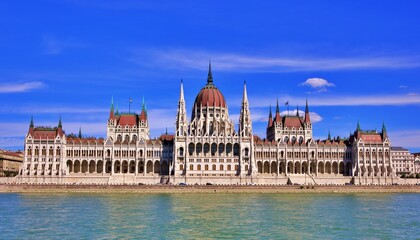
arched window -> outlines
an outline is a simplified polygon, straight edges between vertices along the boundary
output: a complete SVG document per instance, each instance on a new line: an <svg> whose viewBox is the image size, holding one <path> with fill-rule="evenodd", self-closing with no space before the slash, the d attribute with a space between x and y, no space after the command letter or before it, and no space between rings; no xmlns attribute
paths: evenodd
<svg viewBox="0 0 420 240"><path fill-rule="evenodd" d="M292 143L294 144L296 141L296 137L294 135L292 138Z"/></svg>
<svg viewBox="0 0 420 240"><path fill-rule="evenodd" d="M202 144L201 143L197 143L196 148L196 153L199 154L202 152Z"/></svg>
<svg viewBox="0 0 420 240"><path fill-rule="evenodd" d="M193 156L195 145L194 147L194 143L191 143L187 146L190 146L188 148L190 157L192 154Z"/></svg>
<svg viewBox="0 0 420 240"><path fill-rule="evenodd" d="M284 142L287 143L289 142L289 137L287 135L284 139Z"/></svg>
<svg viewBox="0 0 420 240"><path fill-rule="evenodd" d="M223 153L225 149L224 150L225 147L223 143L220 143L219 146L219 150L218 148L219 153Z"/></svg>
<svg viewBox="0 0 420 240"><path fill-rule="evenodd" d="M299 144L302 144L303 142L303 137L300 137L299 140Z"/></svg>
<svg viewBox="0 0 420 240"><path fill-rule="evenodd" d="M211 153L213 157L217 151L217 144L216 143L212 143L211 146Z"/></svg>
<svg viewBox="0 0 420 240"><path fill-rule="evenodd" d="M204 146L204 153L207 154L209 152L210 148L210 147L209 143L205 143Z"/></svg>
<svg viewBox="0 0 420 240"><path fill-rule="evenodd" d="M229 143L227 144L226 145L226 153L229 154L232 152L232 145L233 144Z"/></svg>
<svg viewBox="0 0 420 240"><path fill-rule="evenodd" d="M122 135L119 134L117 137L117 141L121 142L122 140Z"/></svg>
<svg viewBox="0 0 420 240"><path fill-rule="evenodd" d="M238 156L239 154L239 145L240 144L236 143L234 145L234 156Z"/></svg>
<svg viewBox="0 0 420 240"><path fill-rule="evenodd" d="M249 149L247 148L245 148L245 156L248 156L249 154Z"/></svg>
<svg viewBox="0 0 420 240"><path fill-rule="evenodd" d="M183 147L180 147L179 150L179 156L183 156L184 155L184 151Z"/></svg>

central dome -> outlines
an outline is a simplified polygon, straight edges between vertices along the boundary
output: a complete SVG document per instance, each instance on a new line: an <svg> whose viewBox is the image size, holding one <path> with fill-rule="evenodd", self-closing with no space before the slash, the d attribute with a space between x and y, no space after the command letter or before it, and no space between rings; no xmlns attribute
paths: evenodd
<svg viewBox="0 0 420 240"><path fill-rule="evenodd" d="M208 84L203 88L201 90L195 100L195 106L200 107L198 106L207 107L222 107L226 108L226 102L224 97L222 93L213 85Z"/></svg>
<svg viewBox="0 0 420 240"><path fill-rule="evenodd" d="M198 94L195 100L194 106L197 107L221 107L226 108L226 103L225 99L223 95L219 90L213 83L213 79L211 69L211 64L209 64L209 70L207 82L206 86L204 86Z"/></svg>

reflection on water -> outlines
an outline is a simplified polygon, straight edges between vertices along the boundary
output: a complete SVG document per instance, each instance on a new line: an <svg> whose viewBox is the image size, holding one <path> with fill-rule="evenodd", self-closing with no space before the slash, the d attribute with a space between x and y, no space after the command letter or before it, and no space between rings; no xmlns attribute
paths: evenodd
<svg viewBox="0 0 420 240"><path fill-rule="evenodd" d="M2 223L0 227L0 239L56 238L112 239L127 238L167 239L250 238L317 239L334 238L389 238L407 238L412 239L420 236L420 217L418 213L420 202L420 194L243 194L37 194L0 194L0 204Z"/></svg>

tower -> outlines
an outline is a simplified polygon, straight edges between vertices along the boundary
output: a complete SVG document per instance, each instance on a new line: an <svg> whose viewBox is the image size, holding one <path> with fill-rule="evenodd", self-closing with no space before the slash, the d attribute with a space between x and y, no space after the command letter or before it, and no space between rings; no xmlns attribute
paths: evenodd
<svg viewBox="0 0 420 240"><path fill-rule="evenodd" d="M249 107L249 104L247 96L246 83L244 83L243 97L240 115L239 122L239 135L240 147L241 151L239 157L240 155L240 167L241 165L240 174L243 175L247 175L253 172L257 173L257 170L253 160L253 143L252 124ZM245 166L249 165L248 172Z"/></svg>
<svg viewBox="0 0 420 240"><path fill-rule="evenodd" d="M306 142L313 137L312 134L312 125L311 123L309 109L308 105L308 101L306 98L306 105L305 109L304 124L303 122L304 128L304 138L305 142Z"/></svg>
<svg viewBox="0 0 420 240"><path fill-rule="evenodd" d="M174 153L174 160L170 168L173 173L182 171L179 168L181 163L185 166L186 154L186 140L188 132L188 127L186 109L185 104L183 82L181 79L180 90L180 97L179 97L177 113L175 126L175 130Z"/></svg>

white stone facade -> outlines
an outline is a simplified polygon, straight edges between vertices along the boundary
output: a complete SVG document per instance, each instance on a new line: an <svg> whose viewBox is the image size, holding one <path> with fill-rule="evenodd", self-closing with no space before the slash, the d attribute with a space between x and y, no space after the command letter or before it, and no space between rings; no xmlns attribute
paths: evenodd
<svg viewBox="0 0 420 240"><path fill-rule="evenodd" d="M20 182L83 183L114 184L154 184L158 183L219 184L343 184L351 182L355 184L391 184L397 181L395 169L398 163L391 157L391 144L384 125L381 132L371 131L362 131L359 126L348 138L342 139L338 138L323 140L313 139L309 108L307 101L304 116L281 116L277 103L274 119L270 110L268 118L267 134L264 140L253 134L252 123L246 85L244 84L239 123L236 131L233 121L229 118L228 106L222 93L214 84L210 65L206 84L198 94L193 105L190 122L188 121L182 81L175 122L175 130L173 135L165 134L156 139L150 139L150 131L145 103L140 114L130 113L120 113L115 110L112 102L107 127L107 137L103 139L66 136L62 128L61 120L56 128L35 127L32 120L25 141L25 154L23 166L20 172Z"/></svg>

